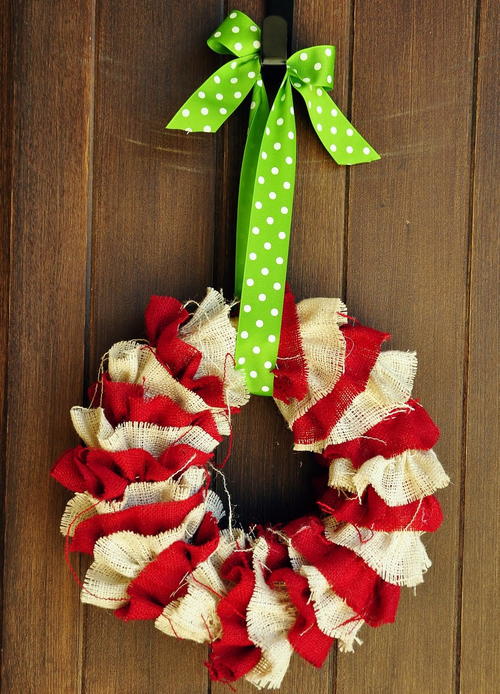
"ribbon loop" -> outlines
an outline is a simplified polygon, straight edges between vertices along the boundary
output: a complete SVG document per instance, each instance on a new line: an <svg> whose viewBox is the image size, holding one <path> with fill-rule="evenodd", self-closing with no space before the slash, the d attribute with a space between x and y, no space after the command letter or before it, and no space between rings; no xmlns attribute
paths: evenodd
<svg viewBox="0 0 500 694"><path fill-rule="evenodd" d="M315 46L298 51L288 58L287 63L287 71L291 79L294 87L301 88L302 84L295 84L299 81L305 85L309 84L315 86L323 87L326 89L332 89L333 85L333 80L335 57L335 46L323 45L321 46Z"/></svg>
<svg viewBox="0 0 500 694"><path fill-rule="evenodd" d="M213 51L222 54L232 54L238 57L242 57L250 55L257 55L261 45L261 30L247 15L239 11L235 10L230 13L208 39L207 44Z"/></svg>

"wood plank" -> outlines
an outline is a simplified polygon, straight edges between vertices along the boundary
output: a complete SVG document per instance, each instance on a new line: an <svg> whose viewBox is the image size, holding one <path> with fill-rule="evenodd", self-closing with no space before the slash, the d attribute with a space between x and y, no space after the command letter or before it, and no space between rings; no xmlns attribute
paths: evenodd
<svg viewBox="0 0 500 694"><path fill-rule="evenodd" d="M436 0L432 3L365 1L356 2L353 74L353 108L355 121L382 154L382 160L370 166L355 167L351 173L349 220L347 303L350 314L371 325L394 334L394 348L417 349L420 367L414 391L440 425L443 434L437 449L454 483L440 495L446 520L438 533L424 539L434 565L415 597L405 588L396 624L360 634L366 644L353 656L339 656L337 692L378 692L444 694L454 690L460 511L460 468L462 457L462 408L466 307L472 71L475 7L473 0Z"/></svg>
<svg viewBox="0 0 500 694"><path fill-rule="evenodd" d="M462 692L494 692L500 680L500 661L498 657L497 623L494 616L494 608L500 588L500 556L495 550L500 532L500 498L496 472L500 443L498 425L498 357L500 344L498 310L499 205L500 157L498 134L500 129L498 76L500 65L499 53L500 5L489 0L480 3L479 39L477 59L477 114L476 118L470 287L470 326L468 371L465 485L465 500L463 513L464 535L461 643L460 659Z"/></svg>
<svg viewBox="0 0 500 694"><path fill-rule="evenodd" d="M238 518L243 524L285 522L310 510L312 497L311 480L315 467L309 456L292 452L292 438L271 398L254 397L244 410L233 419L234 441L231 457L224 470ZM314 296L339 296L343 285L343 248L346 169L336 166L322 147L313 130L301 99L298 95L296 99L298 153L289 280L299 299ZM343 110L348 108L349 61L351 26L351 2L326 3L315 0L307 3L295 3L293 50L312 45L334 43L337 47L337 63L333 96ZM218 273L216 277L224 286L228 297L233 293L234 238L237 183L248 110L244 108L227 126L223 177L221 185L226 192L221 203L224 235L218 254ZM284 694L306 691L317 694L329 691L334 677L334 654L321 670L316 670L298 657L294 657L280 691ZM264 3L247 0L237 6L258 21L263 17ZM255 691L251 685L241 682L237 692L248 694ZM212 684L212 694L223 694L227 689L221 685Z"/></svg>
<svg viewBox="0 0 500 694"><path fill-rule="evenodd" d="M217 58L205 48L208 28L220 22L220 2L191 3L187 12L185 3L154 0L144 3L123 1L99 2L96 89L94 192L92 266L92 318L90 330L90 377L95 377L100 356L117 340L143 336L143 311L151 294L158 293L199 300L212 279L213 256L216 137L203 134L186 134L165 130L165 124L207 72L216 68ZM203 666L207 648L166 637L150 623L123 623L98 608L86 609L84 692L101 694L121 691L125 685L128 692L173 691L183 694L206 691L207 673ZM110 663L119 663L120 667L110 667Z"/></svg>
<svg viewBox="0 0 500 694"><path fill-rule="evenodd" d="M68 494L48 476L50 467L57 455L77 442L69 420L69 407L81 398L84 342L89 128L89 114L91 109L93 1L39 3L27 0L11 4L13 28L14 125L10 335L8 385L9 404L6 440L5 575L3 662L3 687L5 692L79 692L81 625L79 600L63 559L63 543L58 527Z"/></svg>

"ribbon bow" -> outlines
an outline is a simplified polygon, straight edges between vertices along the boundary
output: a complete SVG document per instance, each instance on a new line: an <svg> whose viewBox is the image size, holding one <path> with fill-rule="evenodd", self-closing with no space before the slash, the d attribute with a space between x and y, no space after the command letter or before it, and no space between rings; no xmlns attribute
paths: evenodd
<svg viewBox="0 0 500 694"><path fill-rule="evenodd" d="M332 88L335 54L335 46L316 46L298 51L288 58L284 77L271 108L261 76L259 27L244 13L233 10L206 42L214 52L233 55L233 59L214 72L183 105L166 127L194 131L215 132L253 89L248 133L242 163L238 204L235 275L235 294L242 298L235 355L237 366L245 371L250 393L272 395L274 375L279 343L286 278L295 178L296 154L296 133L292 89L296 89L304 99L313 127L328 153L338 164L347 165L372 161L380 158L378 154L355 129L325 91Z"/></svg>

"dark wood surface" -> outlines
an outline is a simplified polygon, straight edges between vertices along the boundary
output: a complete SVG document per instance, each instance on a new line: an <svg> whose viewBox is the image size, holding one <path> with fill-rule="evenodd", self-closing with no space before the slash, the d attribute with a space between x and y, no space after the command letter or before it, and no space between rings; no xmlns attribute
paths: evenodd
<svg viewBox="0 0 500 694"><path fill-rule="evenodd" d="M231 293L237 182L248 110L243 107L217 135L166 132L164 123L221 59L207 49L204 40L225 15L228 6L220 1L134 0L4 0L2 17L1 216L4 229L0 250L0 378L4 384L0 406L4 540L2 692L49 694L224 694L226 687L208 682L205 647L167 638L147 623L122 623L103 610L80 606L78 590L66 570L58 524L68 496L47 474L58 453L77 442L68 417L69 406L81 402L103 354L114 340L141 337L143 308L152 292L199 299L208 284ZM381 154L382 161L350 170L333 165L312 132L303 109L297 104L298 167L289 280L298 296L343 296L353 316L393 335L395 348L418 350L420 367L415 392L442 428L439 454L453 481L439 496L447 519L438 533L424 540L434 563L418 592L404 591L396 624L362 633L365 643L353 656L333 653L321 671L294 659L280 691L284 694L494 694L500 678L494 611L499 591L495 548L499 534L497 471L498 245L498 4L491 0L296 0L293 47L333 42L337 47L334 99ZM287 520L306 509L312 461L291 451L291 438L270 398L255 398L234 421L234 448L225 472L241 522ZM237 6L261 21L262 0L242 0ZM236 691L246 694L256 690L243 683Z"/></svg>

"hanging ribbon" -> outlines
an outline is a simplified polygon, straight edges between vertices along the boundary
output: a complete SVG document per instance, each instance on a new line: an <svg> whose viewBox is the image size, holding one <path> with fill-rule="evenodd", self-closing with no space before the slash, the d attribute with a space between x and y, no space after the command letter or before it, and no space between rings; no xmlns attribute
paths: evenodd
<svg viewBox="0 0 500 694"><path fill-rule="evenodd" d="M212 51L236 57L209 77L184 104L166 127L194 131L215 132L253 89L248 133L242 165L239 192L236 248L235 293L241 300L235 356L238 368L245 370L249 392L271 396L280 335L288 256L296 168L296 133L292 89L296 89L304 99L314 129L327 151L338 164L348 165L372 161L380 158L378 154L354 128L327 94L332 87L335 55L335 46L316 46L296 52L287 60L285 74L270 111L266 91L261 78L260 53L260 30L244 12L232 11L207 42Z"/></svg>

